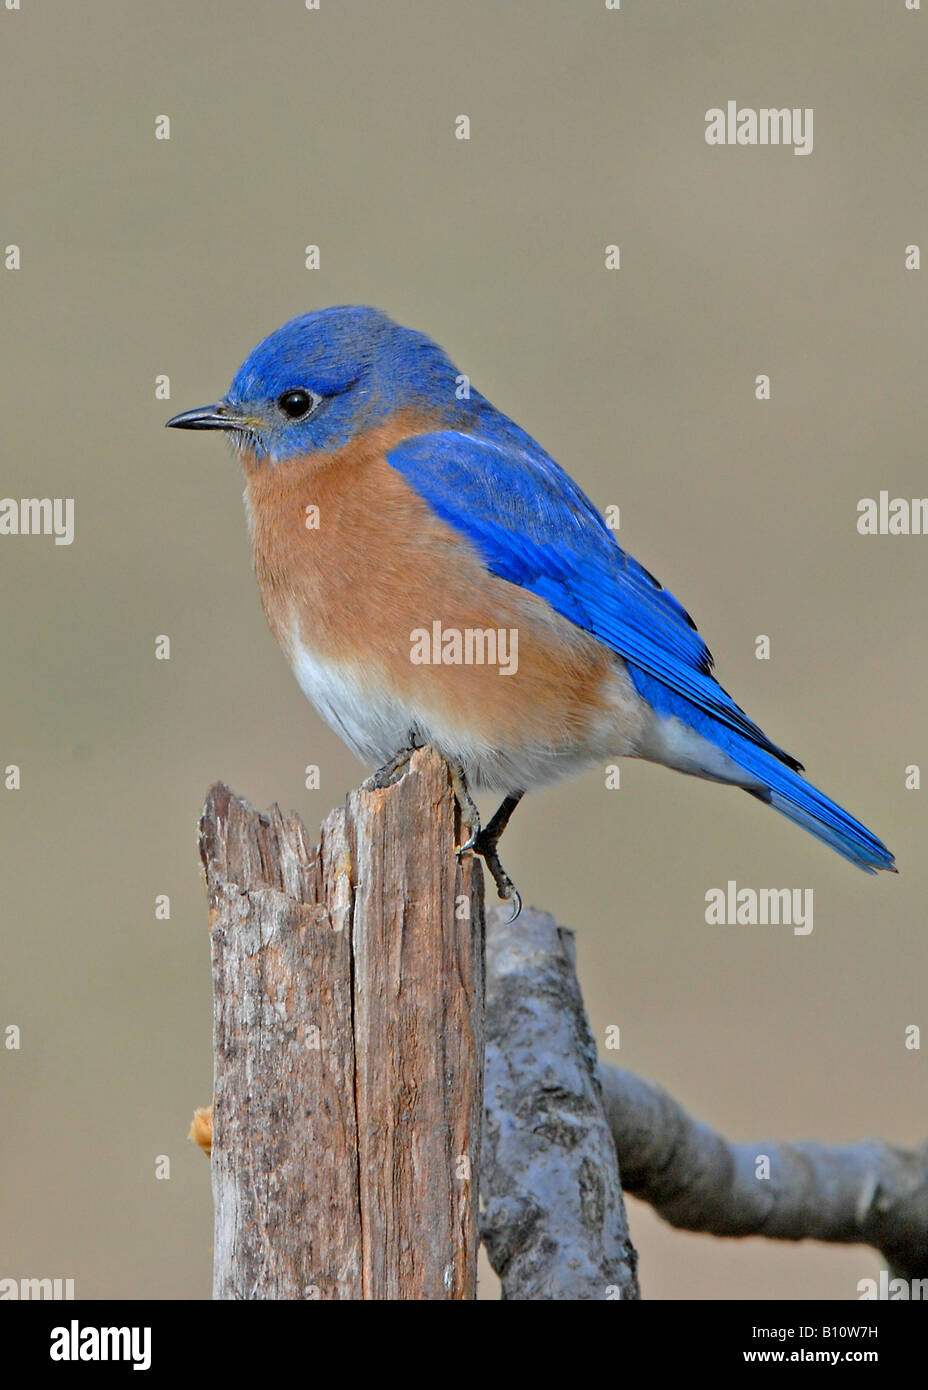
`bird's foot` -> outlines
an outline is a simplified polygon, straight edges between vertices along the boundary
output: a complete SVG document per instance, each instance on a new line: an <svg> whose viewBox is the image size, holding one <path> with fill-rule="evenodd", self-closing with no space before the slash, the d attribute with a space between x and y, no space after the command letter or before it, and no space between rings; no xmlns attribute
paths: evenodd
<svg viewBox="0 0 928 1390"><path fill-rule="evenodd" d="M490 826L478 832L472 849L482 857L495 882L500 899L512 902L513 911L507 921L507 925L515 921L522 910L522 898L500 861L497 848L499 836L490 835Z"/></svg>
<svg viewBox="0 0 928 1390"><path fill-rule="evenodd" d="M487 827L482 827L478 810L468 789L462 764L447 759L453 788L460 807L462 824L468 833L468 838L455 848L458 857L469 850L481 856L494 880L500 898L513 903L513 911L508 921L513 922L521 911L522 903L521 896L500 861L497 848L499 840L513 810L521 795L506 799Z"/></svg>
<svg viewBox="0 0 928 1390"><path fill-rule="evenodd" d="M452 780L452 786L460 808L462 826L467 832L467 838L459 845L455 847L458 856L475 848L477 840L482 831L480 816L469 790L462 765L451 759L446 759Z"/></svg>
<svg viewBox="0 0 928 1390"><path fill-rule="evenodd" d="M414 752L424 746L414 729L410 729L407 735L407 745L400 749L380 768L361 785L364 790L379 790L390 786L398 780L408 765Z"/></svg>

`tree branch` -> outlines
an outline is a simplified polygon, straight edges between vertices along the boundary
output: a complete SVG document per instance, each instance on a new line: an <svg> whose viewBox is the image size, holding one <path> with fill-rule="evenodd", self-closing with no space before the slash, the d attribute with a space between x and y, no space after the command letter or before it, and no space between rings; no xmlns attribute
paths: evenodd
<svg viewBox="0 0 928 1390"><path fill-rule="evenodd" d="M637 1299L636 1254L630 1242L614 1146L604 1112L596 1068L596 1053L575 974L573 933L558 927L552 915L527 908L513 924L507 924L508 911L494 909L487 916L487 1036L481 1233L492 1265L502 1280L504 1299Z"/></svg>
<svg viewBox="0 0 928 1390"><path fill-rule="evenodd" d="M768 1141L735 1145L687 1114L683 1107L658 1085L609 1064L598 1068L607 1114L620 1163L625 1190L650 1203L664 1219L676 1227L721 1236L763 1236L774 1239L868 1244L882 1252L895 1272L910 1279L928 1277L928 1149L905 1151L872 1139L845 1146ZM768 1156L770 1178L756 1177L759 1154Z"/></svg>

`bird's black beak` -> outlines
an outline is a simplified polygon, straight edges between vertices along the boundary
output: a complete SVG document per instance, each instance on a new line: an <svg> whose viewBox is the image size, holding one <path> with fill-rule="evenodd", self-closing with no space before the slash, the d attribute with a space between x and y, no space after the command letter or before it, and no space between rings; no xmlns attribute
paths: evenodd
<svg viewBox="0 0 928 1390"><path fill-rule="evenodd" d="M231 430L246 430L252 428L253 422L238 414L223 402L186 411L171 418L166 422L166 427L196 430L218 429Z"/></svg>

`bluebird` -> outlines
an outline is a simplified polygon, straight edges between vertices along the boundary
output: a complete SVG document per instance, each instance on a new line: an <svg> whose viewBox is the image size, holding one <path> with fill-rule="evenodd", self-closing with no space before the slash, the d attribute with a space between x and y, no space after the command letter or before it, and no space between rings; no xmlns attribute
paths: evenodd
<svg viewBox="0 0 928 1390"><path fill-rule="evenodd" d="M525 791L620 756L642 758L691 775L740 788L785 815L864 871L895 870L893 855L875 835L802 776L802 765L770 740L714 679L712 656L683 605L625 550L582 490L541 446L474 389L435 342L371 307L339 306L296 317L254 348L219 403L175 415L169 427L224 431L238 453L247 479L245 502L258 584L267 620L308 700L362 760L381 765L376 785L383 785L408 762L412 748L430 743L448 759L469 837L463 846L483 855L502 898L519 898L498 857L498 840ZM467 787L498 791L503 804L483 828Z"/></svg>

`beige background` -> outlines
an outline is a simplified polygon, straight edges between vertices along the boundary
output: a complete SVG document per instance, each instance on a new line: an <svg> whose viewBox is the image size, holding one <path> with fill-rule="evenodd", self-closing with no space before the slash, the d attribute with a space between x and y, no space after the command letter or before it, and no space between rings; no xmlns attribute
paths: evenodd
<svg viewBox="0 0 928 1390"><path fill-rule="evenodd" d="M926 762L925 537L861 538L854 528L859 497L925 494L925 274L903 270L904 246L925 240L926 23L899 0L623 4L324 0L315 14L297 2L22 4L21 12L0 11L5 190L0 243L22 246L22 270L0 273L5 355L3 493L76 498L76 540L69 549L39 538L0 539L4 617L2 762L22 765L22 790L0 792L4 927L0 1023L22 1027L23 1050L3 1053L0 1276L75 1277L79 1296L208 1297L211 1230L208 1164L184 1139L191 1109L211 1094L210 977L194 825L207 784L221 776L256 803L296 806L313 827L363 772L305 703L265 627L250 569L237 466L216 437L164 433L169 413L215 400L256 341L294 313L341 302L369 302L436 337L485 393L544 443L599 503L622 506L621 541L695 613L727 687L812 776L891 843L903 874L871 880L744 795L634 764L608 793L600 771L530 798L506 838L506 861L527 897L577 929L583 982L595 1032L622 1026L622 1064L662 1081L696 1114L738 1139L882 1137L906 1146L924 1139L924 1054L903 1049L903 1027L924 1023L926 793L903 790L904 766ZM849 1297L880 1262L870 1250L716 1241L670 1231L634 1201L630 1213L647 1297ZM814 107L814 153L706 146L704 111L732 98L744 105ZM733 878L743 885L814 888L815 932L704 925L704 891ZM772 401L754 401L754 376L772 375ZM303 789L303 767L321 764L322 790ZM154 400L155 374L171 375L171 402ZM171 922L154 921L157 893L171 894ZM607 273L602 249L619 243L623 269ZM303 269L305 244L321 245L321 270ZM154 637L171 636L172 660L154 661ZM771 661L754 660L756 634L772 637ZM154 140L156 115L172 117L171 141ZM470 143L453 138L458 113L471 116ZM171 1181L155 1181L156 1155L171 1156Z"/></svg>

